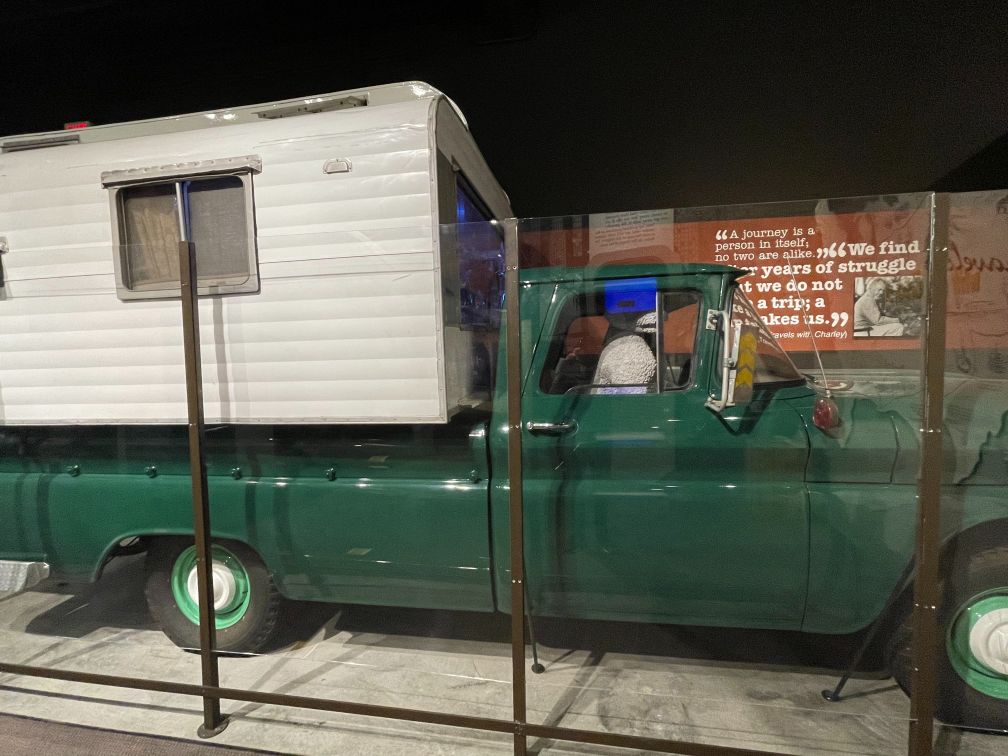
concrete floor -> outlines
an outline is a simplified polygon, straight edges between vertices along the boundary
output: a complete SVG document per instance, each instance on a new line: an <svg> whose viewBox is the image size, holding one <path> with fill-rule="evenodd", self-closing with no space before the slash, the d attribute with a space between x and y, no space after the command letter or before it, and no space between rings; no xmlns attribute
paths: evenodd
<svg viewBox="0 0 1008 756"><path fill-rule="evenodd" d="M823 701L819 691L832 686L853 642L790 633L538 620L544 675L528 675L528 719L538 723L801 754L905 754L909 700L884 673L862 672L847 687L849 698L835 705ZM509 622L506 617L463 613L298 604L283 648L263 656L221 659L222 686L511 719ZM156 628L146 610L142 587L142 556L115 562L94 587L60 586L48 581L34 591L0 601L0 657L3 661L195 683L199 683L199 657L177 649ZM510 736L320 712L224 701L231 724L214 742L286 753L467 754L512 753ZM0 711L133 732L193 738L201 719L201 702L195 698L0 674ZM1008 751L1008 737L971 733L941 726L936 733L937 753L993 755ZM530 753L609 753L600 747L529 739Z"/></svg>

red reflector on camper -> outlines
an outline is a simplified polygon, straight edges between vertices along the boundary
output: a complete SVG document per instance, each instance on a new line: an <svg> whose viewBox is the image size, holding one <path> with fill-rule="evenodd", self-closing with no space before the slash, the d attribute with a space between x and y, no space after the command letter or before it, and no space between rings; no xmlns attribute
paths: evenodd
<svg viewBox="0 0 1008 756"><path fill-rule="evenodd" d="M69 130L80 129L88 127L92 125L90 121L76 121L64 123L63 130Z"/></svg>

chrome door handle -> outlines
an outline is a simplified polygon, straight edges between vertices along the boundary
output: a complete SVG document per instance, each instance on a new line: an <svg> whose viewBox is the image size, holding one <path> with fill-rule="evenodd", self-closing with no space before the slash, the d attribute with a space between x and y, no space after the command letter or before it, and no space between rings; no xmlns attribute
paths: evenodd
<svg viewBox="0 0 1008 756"><path fill-rule="evenodd" d="M577 426L575 421L571 420L566 422L558 423L528 421L526 424L526 430L533 434L539 434L560 435L568 433L576 429Z"/></svg>

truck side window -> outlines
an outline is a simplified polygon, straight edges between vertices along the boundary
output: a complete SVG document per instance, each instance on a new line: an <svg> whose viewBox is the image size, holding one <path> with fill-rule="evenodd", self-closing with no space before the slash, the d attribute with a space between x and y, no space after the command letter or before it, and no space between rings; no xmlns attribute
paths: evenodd
<svg viewBox="0 0 1008 756"><path fill-rule="evenodd" d="M664 318L661 330L661 339L662 349L659 360L660 384L662 391L677 390L691 385L693 360L696 344L701 298L699 292L686 290L663 293L663 308Z"/></svg>
<svg viewBox="0 0 1008 756"><path fill-rule="evenodd" d="M582 296L570 301L566 306L550 345L546 368L541 376L540 387L544 392L552 394L563 394L574 388L591 384L610 326L609 321L593 306L589 306L588 297Z"/></svg>
<svg viewBox="0 0 1008 756"><path fill-rule="evenodd" d="M645 394L680 389L690 384L690 366L694 352L701 296L695 291L662 292L658 299L661 303L661 320L657 319L653 297L631 306L612 307L612 298L603 293L580 295L569 300L562 311L550 343L545 369L540 377L540 389L549 394L563 394L572 391L594 394Z"/></svg>

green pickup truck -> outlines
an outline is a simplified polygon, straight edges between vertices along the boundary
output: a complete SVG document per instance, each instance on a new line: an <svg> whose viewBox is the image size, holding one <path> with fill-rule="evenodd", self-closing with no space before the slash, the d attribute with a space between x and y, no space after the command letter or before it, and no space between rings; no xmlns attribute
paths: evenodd
<svg viewBox="0 0 1008 756"><path fill-rule="evenodd" d="M525 538L528 603L533 615L700 625L783 629L832 634L856 632L883 616L893 674L907 688L909 591L891 603L913 554L920 445L920 373L851 371L829 375L837 412L831 417L816 415L817 383L795 368L738 288L739 269L686 264L526 270L521 287ZM501 338L490 401L435 425L210 425L206 445L213 538L217 636L222 649L261 650L282 623L285 599L504 612L509 608L506 362ZM188 647L199 643L186 430L180 426L7 426L0 431L0 554L7 567L45 563L60 580L96 580L116 555L145 549L149 608L172 640ZM948 379L944 441L942 653L939 715L950 722L1008 729L1008 395L1002 382Z"/></svg>

